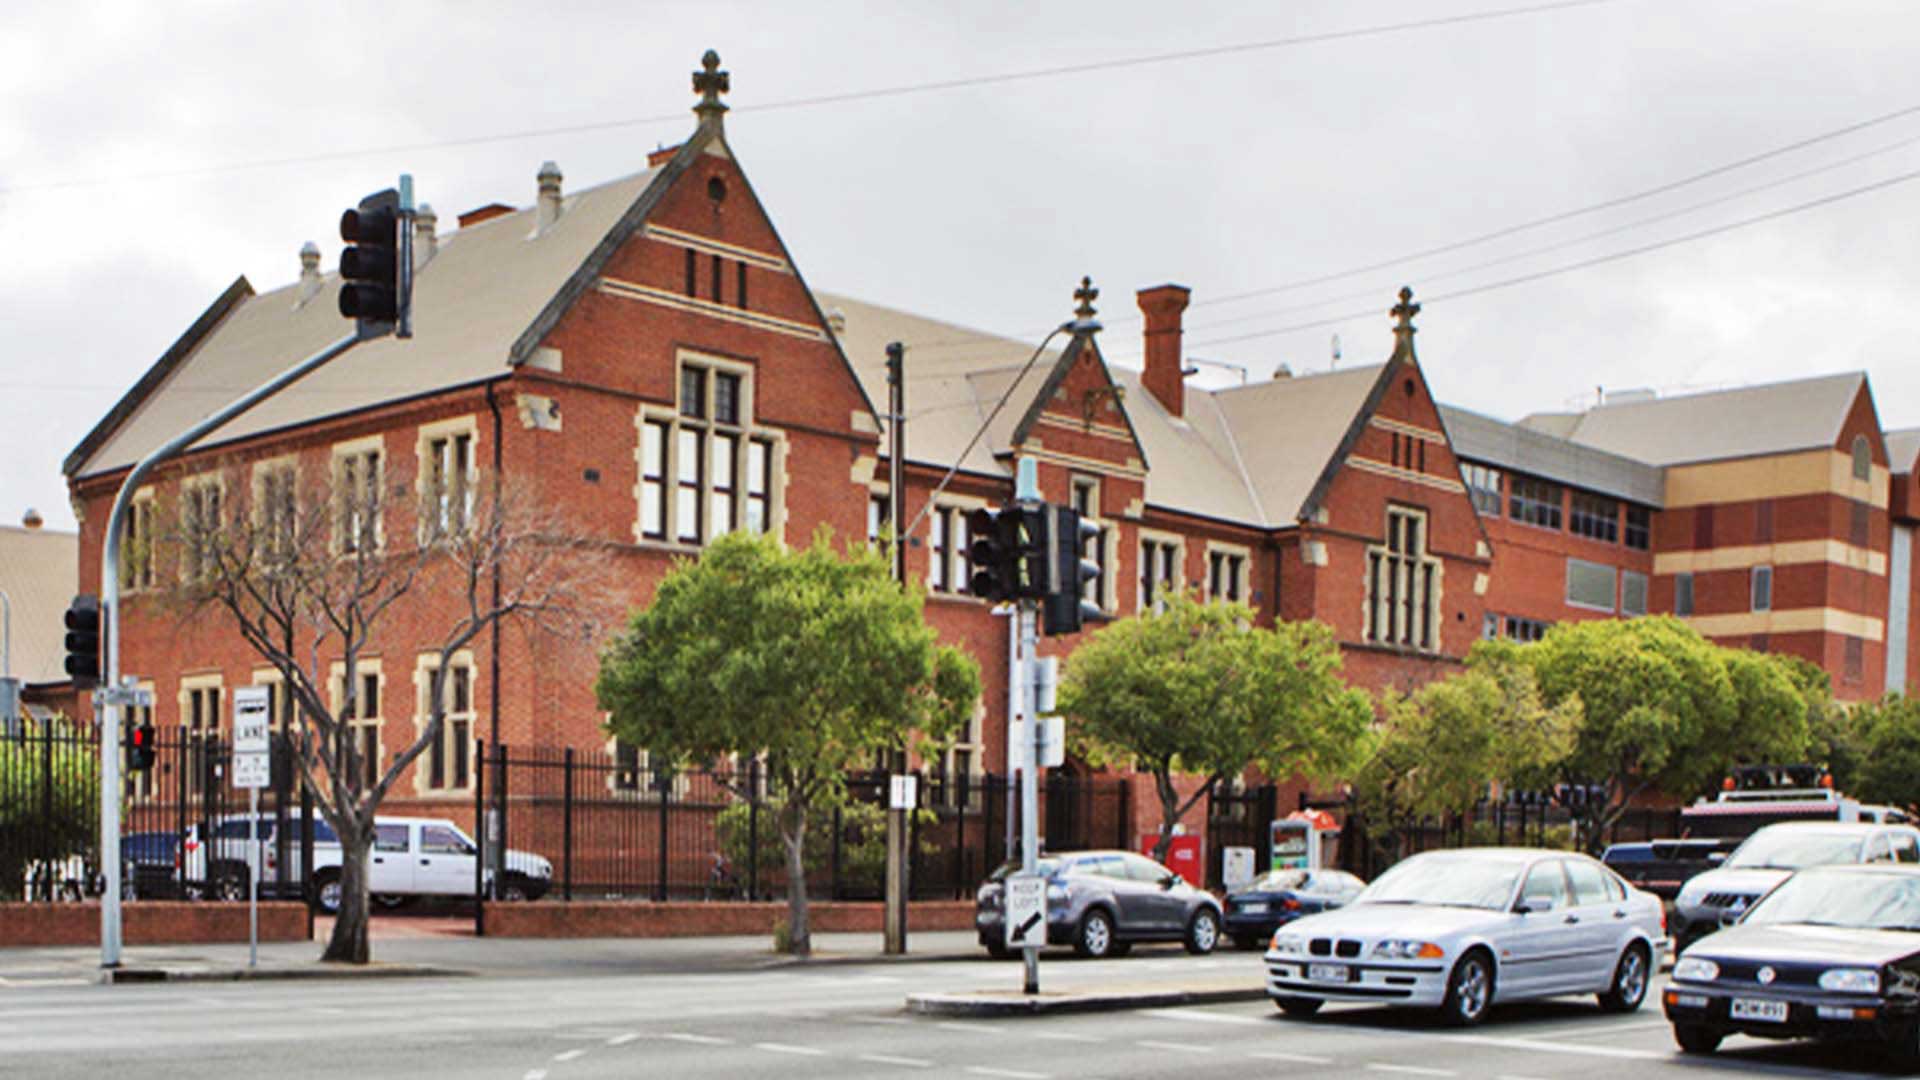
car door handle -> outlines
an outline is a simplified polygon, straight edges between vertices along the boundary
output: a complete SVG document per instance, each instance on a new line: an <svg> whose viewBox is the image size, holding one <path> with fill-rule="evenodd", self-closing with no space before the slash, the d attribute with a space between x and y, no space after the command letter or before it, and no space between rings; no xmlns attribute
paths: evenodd
<svg viewBox="0 0 1920 1080"><path fill-rule="evenodd" d="M431 865L431 860L426 858L420 858L420 865Z"/></svg>
<svg viewBox="0 0 1920 1080"><path fill-rule="evenodd" d="M1576 924L1580 922L1579 916L1570 914L1564 918L1564 923L1569 924Z"/></svg>
<svg viewBox="0 0 1920 1080"><path fill-rule="evenodd" d="M1623 919L1627 917L1627 913L1623 910L1615 910L1613 913L1613 917L1617 919Z"/></svg>
<svg viewBox="0 0 1920 1080"><path fill-rule="evenodd" d="M377 864L384 864L384 858L376 856L373 861Z"/></svg>

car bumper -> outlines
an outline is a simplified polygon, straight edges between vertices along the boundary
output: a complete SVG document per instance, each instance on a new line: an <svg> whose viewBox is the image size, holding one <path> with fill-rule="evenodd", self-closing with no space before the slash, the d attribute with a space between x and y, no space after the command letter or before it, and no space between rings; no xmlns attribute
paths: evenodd
<svg viewBox="0 0 1920 1080"><path fill-rule="evenodd" d="M1353 963L1268 953L1266 960L1266 989L1270 998L1306 998L1329 1001L1368 1002L1436 1008L1445 1000L1448 967L1445 960L1398 963ZM1316 969L1340 968L1346 979L1315 978Z"/></svg>
<svg viewBox="0 0 1920 1080"><path fill-rule="evenodd" d="M1269 937L1282 926L1299 917L1296 913L1286 912L1249 913L1237 911L1225 913L1222 922L1223 931L1230 937L1252 936Z"/></svg>
<svg viewBox="0 0 1920 1080"><path fill-rule="evenodd" d="M1662 995L1665 1015L1672 1024L1701 1026L1720 1032L1776 1039L1805 1038L1884 1041L1910 1034L1920 1009L1914 1002L1889 1002L1874 997L1854 996L1791 997L1745 990L1735 993L1717 988L1704 988L1689 984L1670 984ZM1735 1020L1730 1013L1735 998L1787 1003L1787 1015L1783 1021Z"/></svg>

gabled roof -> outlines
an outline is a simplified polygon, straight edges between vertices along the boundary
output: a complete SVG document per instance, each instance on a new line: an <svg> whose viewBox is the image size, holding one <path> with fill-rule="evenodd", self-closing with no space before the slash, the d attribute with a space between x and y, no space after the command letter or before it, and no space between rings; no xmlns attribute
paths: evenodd
<svg viewBox="0 0 1920 1080"><path fill-rule="evenodd" d="M1851 372L1722 391L1601 405L1580 414L1539 414L1523 418L1519 424L1654 465L1674 465L1781 453L1834 446L1867 376L1862 372Z"/></svg>
<svg viewBox="0 0 1920 1080"><path fill-rule="evenodd" d="M1910 428L1884 432L1883 436L1889 459L1890 468L1893 473L1902 473L1915 471L1916 459L1920 459L1920 428Z"/></svg>
<svg viewBox="0 0 1920 1080"><path fill-rule="evenodd" d="M1664 506L1664 470L1660 467L1573 442L1537 428L1506 422L1454 406L1436 405L1457 458L1535 476L1657 508Z"/></svg>
<svg viewBox="0 0 1920 1080"><path fill-rule="evenodd" d="M79 547L77 533L0 525L0 590L5 592L12 608L11 673L29 684L63 683L69 680L64 668L64 634L61 628L64 611L75 593L79 570Z"/></svg>
<svg viewBox="0 0 1920 1080"><path fill-rule="evenodd" d="M1097 365L1109 388L1119 389L1093 335L1076 333L1060 356L1035 394L1011 436L1011 443L1017 446L1025 443L1042 413L1083 355L1091 354L1092 362ZM1143 465L1151 464L1134 428L1121 391L1118 404L1120 413Z"/></svg>

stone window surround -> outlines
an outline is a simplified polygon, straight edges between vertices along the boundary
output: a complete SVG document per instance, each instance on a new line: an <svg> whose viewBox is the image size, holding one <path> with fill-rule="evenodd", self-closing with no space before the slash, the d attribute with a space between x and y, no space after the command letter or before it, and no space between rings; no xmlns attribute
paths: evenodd
<svg viewBox="0 0 1920 1080"><path fill-rule="evenodd" d="M479 678L480 670L470 649L461 649L450 657L450 667L468 669L468 710L457 714L449 708L444 718L440 736L449 769L456 758L456 749L450 740L454 729L453 720L464 719L468 724L466 741L470 744L481 719ZM427 747L413 763L415 794L425 798L471 796L477 767L469 744L466 750L467 763L465 785L430 787L432 747ZM420 653L416 658L414 674L414 710L412 738L416 739L423 733L430 718L429 697L434 673L440 665L440 652L436 649ZM445 693L452 694L452 683L450 678L443 687Z"/></svg>
<svg viewBox="0 0 1920 1080"><path fill-rule="evenodd" d="M633 539L637 545L691 553L699 551L715 538L706 505L712 494L709 443L702 441L701 498L701 537L698 542L678 539L678 431L682 421L690 419L680 415L680 374L688 364L739 376L739 425L719 425L712 417L713 394L707 391L707 417L692 420L706 435L718 429L739 435L740 476L733 494L743 508L748 494L745 470L751 441L761 441L768 445L766 531L785 543L788 440L783 429L759 426L756 419L757 390L754 364L685 348L677 352L674 370L674 402L671 408L647 403L636 410L634 456L636 478L633 490ZM650 421L666 426L661 472L663 536L647 536L644 509L646 427ZM736 528L744 528L745 511L736 514ZM870 490L884 492L883 482Z"/></svg>

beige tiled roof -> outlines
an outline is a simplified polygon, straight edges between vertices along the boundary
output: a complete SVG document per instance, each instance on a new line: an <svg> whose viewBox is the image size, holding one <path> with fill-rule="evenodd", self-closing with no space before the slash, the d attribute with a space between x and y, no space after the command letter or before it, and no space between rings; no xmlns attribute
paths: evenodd
<svg viewBox="0 0 1920 1080"><path fill-rule="evenodd" d="M1150 505L1260 527L1290 526L1378 377L1378 365L1214 391L1187 388L1183 418L1174 419L1140 383L1140 372L1115 367L1110 373L1125 390L1124 405L1148 458L1147 500ZM1021 342L833 294L820 293L821 308L846 316L841 342L871 397L885 401L885 345L894 340L907 345L907 457L915 461L944 465L956 459L1032 353L1037 342ZM982 473L1004 473L994 454L1006 451L1016 423L1046 376L1057 353L1051 349L1028 373L962 467Z"/></svg>
<svg viewBox="0 0 1920 1080"><path fill-rule="evenodd" d="M1852 372L1729 390L1598 406L1580 414L1538 414L1521 419L1522 425L1654 465L1670 465L1778 453L1834 445L1853 402L1865 380L1864 373Z"/></svg>
<svg viewBox="0 0 1920 1080"><path fill-rule="evenodd" d="M658 168L569 195L559 220L535 238L532 209L497 217L441 237L436 255L415 277L413 339L385 338L357 345L330 364L211 435L207 442L221 442L504 374L512 345L658 174ZM145 396L129 417L74 473L84 475L130 465L170 437L346 333L352 325L337 313L338 275L329 272L318 294L296 306L297 284L248 298L159 386Z"/></svg>
<svg viewBox="0 0 1920 1080"><path fill-rule="evenodd" d="M63 614L78 589L78 537L74 533L0 525L0 590L5 592L11 604L11 673L29 684L66 682Z"/></svg>

